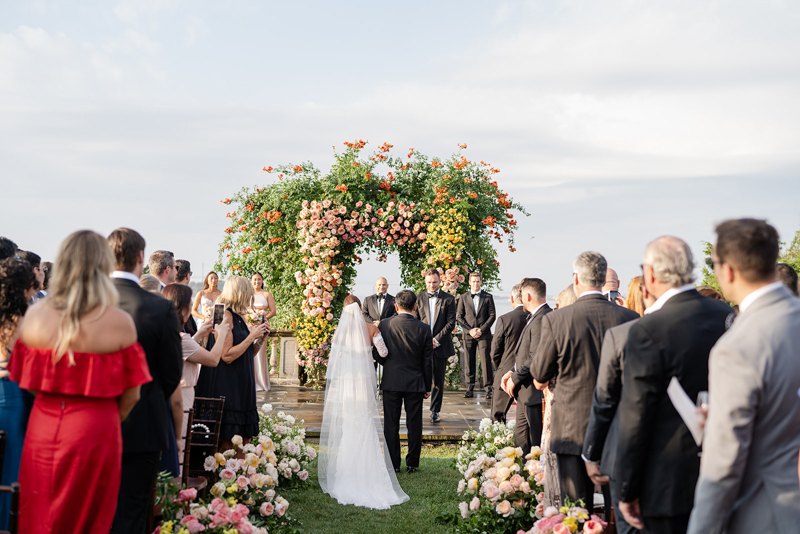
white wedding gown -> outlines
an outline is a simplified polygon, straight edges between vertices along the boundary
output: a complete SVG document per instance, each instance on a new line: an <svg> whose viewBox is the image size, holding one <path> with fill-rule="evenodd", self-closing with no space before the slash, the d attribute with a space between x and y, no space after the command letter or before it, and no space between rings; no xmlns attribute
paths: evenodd
<svg viewBox="0 0 800 534"><path fill-rule="evenodd" d="M318 478L322 490L343 505L352 504L373 509L385 509L405 502L410 499L400 488L384 442L383 428L379 415L376 397L377 390L375 369L373 365L371 341L359 305L354 303L345 307L334 337L326 375L326 392L320 438L320 451L318 459Z"/></svg>

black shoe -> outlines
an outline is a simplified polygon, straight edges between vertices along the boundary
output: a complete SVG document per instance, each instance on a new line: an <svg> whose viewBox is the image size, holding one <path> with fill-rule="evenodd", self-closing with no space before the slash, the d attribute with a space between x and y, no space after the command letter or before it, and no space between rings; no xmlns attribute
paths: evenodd
<svg viewBox="0 0 800 534"><path fill-rule="evenodd" d="M492 398L492 390L488 390L486 394L486 398L487 400L491 400Z"/></svg>
<svg viewBox="0 0 800 534"><path fill-rule="evenodd" d="M418 467L407 467L407 473L413 473L417 472Z"/></svg>
<svg viewBox="0 0 800 534"><path fill-rule="evenodd" d="M469 388L465 394L464 393L464 398L472 398L474 397L473 388Z"/></svg>
<svg viewBox="0 0 800 534"><path fill-rule="evenodd" d="M431 421L432 423L436 423L440 422L440 417L438 412L432 412L431 415Z"/></svg>
<svg viewBox="0 0 800 534"><path fill-rule="evenodd" d="M395 473L399 473L400 472L400 468L396 468L394 469Z"/></svg>

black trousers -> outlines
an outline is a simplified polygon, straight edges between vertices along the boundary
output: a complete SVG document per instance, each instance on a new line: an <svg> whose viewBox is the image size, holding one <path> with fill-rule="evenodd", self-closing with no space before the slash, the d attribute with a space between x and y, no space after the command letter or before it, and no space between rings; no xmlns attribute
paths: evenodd
<svg viewBox="0 0 800 534"><path fill-rule="evenodd" d="M496 422L498 421L502 422L506 422L506 414L513 401L504 390L501 389L501 381L504 374L499 372L494 377L494 382L492 404L491 410L492 420Z"/></svg>
<svg viewBox="0 0 800 534"><path fill-rule="evenodd" d="M619 509L619 502L620 498L619 491L619 484L615 483L614 479L610 479L609 484L611 499L613 503L613 507L615 518L615 525L618 534L636 534L642 532L628 524L625 520Z"/></svg>
<svg viewBox="0 0 800 534"><path fill-rule="evenodd" d="M492 388L494 376L493 365L490 355L491 345L492 339L490 335L483 335L480 339L476 340L471 336L465 332L463 336L463 341L465 349L465 367L466 381L467 385L471 387L475 385L477 372L477 352L480 352L480 364L482 369L481 388Z"/></svg>
<svg viewBox="0 0 800 534"><path fill-rule="evenodd" d="M155 452L133 453L123 453L122 460L121 480L117 507L110 534L148 534L147 529L148 512L154 489L160 463L161 450Z"/></svg>
<svg viewBox="0 0 800 534"><path fill-rule="evenodd" d="M406 467L419 467L419 462L421 451L423 422L422 417L422 412L424 392L407 392L383 391L384 427L384 435L387 448L392 462L395 469L399 469L401 461L400 454L401 449L399 434L399 427L402 407L405 403L407 433L408 437L408 453L406 457Z"/></svg>
<svg viewBox="0 0 800 534"><path fill-rule="evenodd" d="M431 397L430 412L440 412L441 410L443 400L444 382L445 374L447 363L447 358L441 358L434 355L433 360L433 389L431 393Z"/></svg>
<svg viewBox="0 0 800 534"><path fill-rule="evenodd" d="M532 406L521 404L518 400L516 412L515 441L516 446L521 447L524 455L528 454L532 446L537 446L541 445L541 437L543 428L542 407L541 402Z"/></svg>
<svg viewBox="0 0 800 534"><path fill-rule="evenodd" d="M685 534L688 528L689 514L684 515L656 517L642 517L645 527L642 532L648 534Z"/></svg>
<svg viewBox="0 0 800 534"><path fill-rule="evenodd" d="M583 500L585 508L591 512L593 508L594 484L589 477L587 473L584 460L579 455L561 454L556 453L557 458L562 504L567 496L573 503L579 499Z"/></svg>

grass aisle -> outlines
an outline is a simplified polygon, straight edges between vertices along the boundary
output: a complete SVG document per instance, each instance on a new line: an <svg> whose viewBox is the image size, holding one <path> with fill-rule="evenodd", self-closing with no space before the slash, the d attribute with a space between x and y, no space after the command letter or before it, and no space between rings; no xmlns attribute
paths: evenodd
<svg viewBox="0 0 800 534"><path fill-rule="evenodd" d="M351 505L343 506L322 492L317 481L317 471L316 460L309 469L309 483L305 488L289 489L280 492L290 503L288 514L301 521L304 532L317 534L332 533L374 534L387 532L400 533L449 533L453 531L451 525L437 524L436 517L441 513L457 511L458 501L456 489L460 476L454 464L458 448L451 446L423 447L419 471L413 474L406 473L404 469L398 474L398 481L411 500L401 505L392 507L388 510L372 510ZM406 447L402 447L402 458L406 453Z"/></svg>

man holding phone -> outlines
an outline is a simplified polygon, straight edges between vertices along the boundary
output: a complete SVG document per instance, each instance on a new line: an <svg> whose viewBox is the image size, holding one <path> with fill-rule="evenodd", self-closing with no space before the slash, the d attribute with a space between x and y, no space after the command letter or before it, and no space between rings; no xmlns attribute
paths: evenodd
<svg viewBox="0 0 800 534"><path fill-rule="evenodd" d="M607 297L608 300L622 306L626 306L625 298L620 295L620 283L618 275L615 270L608 268L606 274L606 278L602 290L603 295Z"/></svg>

